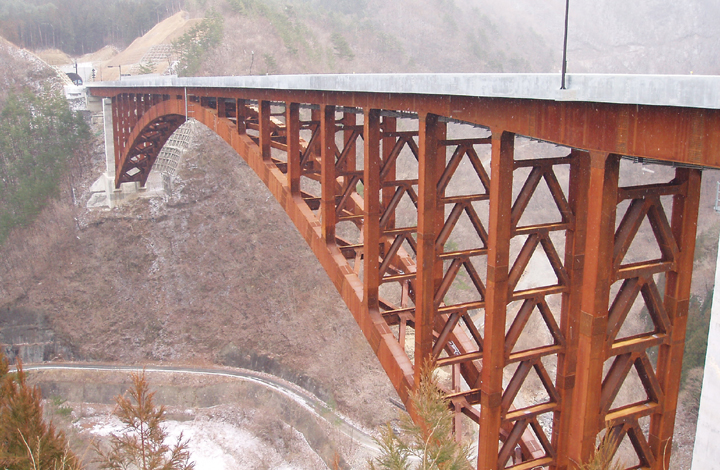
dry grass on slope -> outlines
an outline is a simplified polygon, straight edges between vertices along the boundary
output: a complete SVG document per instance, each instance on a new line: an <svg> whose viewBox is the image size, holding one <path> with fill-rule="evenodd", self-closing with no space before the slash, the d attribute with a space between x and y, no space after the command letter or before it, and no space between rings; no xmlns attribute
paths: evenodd
<svg viewBox="0 0 720 470"><path fill-rule="evenodd" d="M395 415L387 399L396 394L353 318L304 241L262 183L227 145L207 129L185 160L172 198L141 200L111 211L90 211L69 207L55 212L50 230L34 230L22 247L3 247L13 254L12 276L0 276L1 308L25 308L45 313L58 338L71 345L76 357L125 363L155 362L208 363L265 367L311 387L365 425L378 425Z"/></svg>

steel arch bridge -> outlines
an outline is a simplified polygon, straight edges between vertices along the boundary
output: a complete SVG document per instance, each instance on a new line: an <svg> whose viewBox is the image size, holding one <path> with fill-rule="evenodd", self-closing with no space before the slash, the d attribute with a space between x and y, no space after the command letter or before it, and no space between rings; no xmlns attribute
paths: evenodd
<svg viewBox="0 0 720 470"><path fill-rule="evenodd" d="M111 98L117 184L145 181L163 144L188 117L200 121L229 143L265 183L312 249L349 308L404 403L419 381L419 366L429 359L446 372L443 383L456 417L456 432L461 433L462 414L479 425L477 469L574 468L593 454L598 434L607 429L619 441L628 441L636 462L630 468L668 468L681 371L700 192L701 166L720 167L720 81L706 77L569 76L569 90L559 91L557 75L344 75L335 76L172 78L101 83L90 87L93 96ZM674 174L663 181L629 186L620 184L622 156L675 164ZM632 247L642 225L649 226L656 254L642 260ZM641 305L652 323L646 331L626 331L626 319L637 315ZM630 398L620 389L636 386Z"/></svg>

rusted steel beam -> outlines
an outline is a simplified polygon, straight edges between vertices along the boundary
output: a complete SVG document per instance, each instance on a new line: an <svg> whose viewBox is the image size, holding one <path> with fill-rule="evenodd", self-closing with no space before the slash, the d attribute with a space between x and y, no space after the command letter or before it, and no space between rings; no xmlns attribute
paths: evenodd
<svg viewBox="0 0 720 470"><path fill-rule="evenodd" d="M397 130L397 118L391 117L383 116L381 121L382 137L382 162L388 161L388 159L397 139L398 138L388 135ZM385 185L382 189L382 204L386 209L394 194L394 188ZM394 181L396 178L396 166L394 160L387 169L385 179L387 181ZM395 229L395 215L393 211L388 217L384 224L384 230Z"/></svg>
<svg viewBox="0 0 720 470"><path fill-rule="evenodd" d="M300 185L301 169L300 162L301 158L300 137L299 103L286 103L286 125L287 147L287 173L286 175L290 192L294 196L298 196L300 192Z"/></svg>
<svg viewBox="0 0 720 470"><path fill-rule="evenodd" d="M720 168L720 134L712 130L720 127L720 110L659 106L520 99L449 96L298 90L187 88L190 94L235 98L239 96L259 100L309 102L340 106L415 111L419 110L488 127L499 127L511 132L575 148ZM113 97L124 89L94 87L92 91L94 96ZM149 87L147 92L175 94L183 88L163 87ZM145 92L143 88L128 88L133 92Z"/></svg>
<svg viewBox="0 0 720 470"><path fill-rule="evenodd" d="M435 295L442 278L442 263L437 256L436 245L438 230L443 221L443 207L439 200L437 189L437 180L445 165L444 148L438 144L445 136L445 124L438 121L438 116L431 114L422 114L419 119L419 155L418 164L419 178L417 243L418 247L417 260L415 315L415 386L419 385L421 376L420 372L425 363L430 360L433 347L433 332L437 305Z"/></svg>
<svg viewBox="0 0 720 470"><path fill-rule="evenodd" d="M556 386L558 390L562 407L554 413L552 442L557 454L556 469L565 470L570 464L567 451L572 435L573 417L572 408L576 377L578 338L577 332L580 319L583 279L584 259L587 229L587 217L589 201L588 192L590 173L590 155L586 152L572 150L571 158L568 205L575 218L573 228L566 232L565 255L565 264L567 268L569 289L563 293L560 323L561 332L566 342L565 350L558 355Z"/></svg>
<svg viewBox="0 0 720 470"><path fill-rule="evenodd" d="M590 152L590 171L587 197L589 201L587 217L586 245L584 251L584 265L582 277L582 294L574 394L571 412L571 428L570 433L573 437L568 444L568 458L575 462L587 462L593 453L597 435L604 425L600 413L600 398L607 331L607 316L613 267L612 260L615 219L619 171L619 156L610 154Z"/></svg>
<svg viewBox="0 0 720 470"><path fill-rule="evenodd" d="M677 169L675 181L686 189L673 197L671 224L673 237L677 242L679 249L677 257L676 268L667 272L666 277L664 305L672 326L672 330L669 343L660 346L658 356L657 375L660 387L664 390L664 401L660 404L662 413L652 414L649 437L649 444L653 453L657 458L656 469L669 468L675 415L679 390L691 283L701 183L701 173L697 170Z"/></svg>
<svg viewBox="0 0 720 470"><path fill-rule="evenodd" d="M219 118L225 118L227 117L226 100L225 98L219 98L217 101L217 113Z"/></svg>
<svg viewBox="0 0 720 470"><path fill-rule="evenodd" d="M509 293L509 253L511 234L511 220L509 216L511 212L514 150L514 135L500 128L492 130L492 139L489 222L488 242L487 285L485 304L484 345L483 365L482 372L480 429L478 447L478 470L493 470L499 467L504 467L504 462L499 462L498 445L502 420L503 372L505 364L505 337L506 309Z"/></svg>
<svg viewBox="0 0 720 470"><path fill-rule="evenodd" d="M343 117L341 122L343 127L343 142L345 146L343 149L344 158L338 169L339 171L356 170L357 160L357 152L356 135L354 129L356 124L357 116L355 113L349 112L344 112ZM348 177L345 177L345 183L348 184Z"/></svg>
<svg viewBox="0 0 720 470"><path fill-rule="evenodd" d="M364 292L363 305L370 312L379 313L380 259L380 199L380 110L369 109L365 111L364 120L364 217L363 232L364 266Z"/></svg>
<svg viewBox="0 0 720 470"><path fill-rule="evenodd" d="M259 144L264 160L269 161L271 157L271 130L272 132L270 117L271 119L271 102L264 100L259 103L258 115L259 133Z"/></svg>
<svg viewBox="0 0 720 470"><path fill-rule="evenodd" d="M336 207L335 203L336 191L336 152L335 135L336 131L335 114L335 106L327 106L323 105L321 112L321 174L322 194L320 211L321 215L323 239L329 244L335 244Z"/></svg>
<svg viewBox="0 0 720 470"><path fill-rule="evenodd" d="M246 134L246 120L247 112L245 102L247 100L240 98L236 98L236 129L238 134Z"/></svg>

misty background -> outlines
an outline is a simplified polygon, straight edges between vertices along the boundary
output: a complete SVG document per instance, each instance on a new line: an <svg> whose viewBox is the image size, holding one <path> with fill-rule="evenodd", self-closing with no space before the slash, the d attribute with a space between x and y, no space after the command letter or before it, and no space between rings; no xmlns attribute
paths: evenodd
<svg viewBox="0 0 720 470"><path fill-rule="evenodd" d="M201 75L225 75L299 73L423 72L559 72L561 67L565 0L138 0L0 0L0 35L29 50L58 49L74 57L93 52L109 44L121 50L162 20L184 9L194 19L217 13L224 21L224 37L219 47L207 57ZM720 27L720 3L716 0L571 0L569 14L568 73L720 74Z"/></svg>

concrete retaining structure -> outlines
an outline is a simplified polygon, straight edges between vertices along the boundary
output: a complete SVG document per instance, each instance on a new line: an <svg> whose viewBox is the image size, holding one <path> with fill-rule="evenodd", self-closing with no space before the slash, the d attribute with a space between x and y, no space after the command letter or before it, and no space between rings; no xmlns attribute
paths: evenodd
<svg viewBox="0 0 720 470"><path fill-rule="evenodd" d="M694 447L692 465L692 470L720 470L720 461L718 448L720 444L720 402L718 398L720 394L720 290L720 269L716 269L715 288L712 307L707 350L699 412ZM720 267L720 250L718 251L718 267Z"/></svg>

